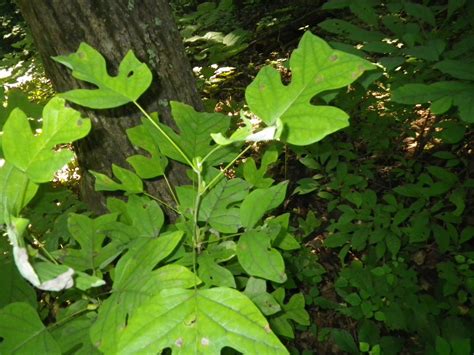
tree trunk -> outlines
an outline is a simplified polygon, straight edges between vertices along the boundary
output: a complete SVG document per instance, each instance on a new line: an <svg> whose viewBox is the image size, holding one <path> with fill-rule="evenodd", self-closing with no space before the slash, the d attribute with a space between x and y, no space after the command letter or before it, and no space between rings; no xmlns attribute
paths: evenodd
<svg viewBox="0 0 474 355"><path fill-rule="evenodd" d="M177 100L191 105L199 110L203 107L196 89L190 66L185 55L183 44L172 15L168 2L164 0L33 0L18 0L17 2L24 17L31 30L35 43L43 61L46 73L51 80L56 91L61 92L87 85L75 80L68 69L52 60L52 56L68 54L77 50L80 42L86 42L103 54L109 65L109 72L114 76L120 62L128 50L132 49L138 58L148 64L154 74L154 84L139 101L149 113L158 111L162 122L174 127L169 108L168 100ZM137 153L127 140L125 132L127 128L137 125L140 121L140 114L134 106L128 105L122 108L110 110L80 110L92 120L93 130L89 136L77 144L76 149L79 163L83 170L81 186L81 198L96 212L104 212L104 197L93 190L93 179L86 171L90 169L110 175L112 163L128 168L125 158ZM169 203L173 204L171 197L162 181L154 181L147 185L148 191ZM183 165L174 164L168 172L169 180L175 185L186 181Z"/></svg>

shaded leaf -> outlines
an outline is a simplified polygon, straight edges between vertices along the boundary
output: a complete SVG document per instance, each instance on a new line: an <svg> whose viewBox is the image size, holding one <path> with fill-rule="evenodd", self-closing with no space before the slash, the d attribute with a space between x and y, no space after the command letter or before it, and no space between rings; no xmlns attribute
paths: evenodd
<svg viewBox="0 0 474 355"><path fill-rule="evenodd" d="M0 343L0 353L5 354L49 354L53 355L62 353L58 345L41 321L35 309L26 303L13 303L8 305L0 310L0 337L2 340Z"/></svg>
<svg viewBox="0 0 474 355"><path fill-rule="evenodd" d="M235 204L243 199L248 195L249 185L243 180L237 178L229 180L224 179L214 186L205 196L202 200L201 206L199 212L199 221L203 221L209 223L211 227L220 232L227 233L236 233L238 229L241 225L239 208Z"/></svg>
<svg viewBox="0 0 474 355"><path fill-rule="evenodd" d="M283 258L277 250L271 247L271 237L264 231L250 230L243 234L240 238L237 245L237 254L239 262L246 272L253 276L259 277L280 283L285 282L287 278L285 271L285 267Z"/></svg>
<svg viewBox="0 0 474 355"><path fill-rule="evenodd" d="M91 338L95 346L105 353L117 353L117 341L126 323L127 318L132 315L136 308L165 288L184 287L190 287L200 282L198 278L186 268L178 265L168 265L154 270L155 266L175 249L181 240L184 233L178 231L164 234L157 238L141 238L135 241L130 249L119 261L116 267L112 294L103 304L100 308L97 320L91 328Z"/></svg>
<svg viewBox="0 0 474 355"><path fill-rule="evenodd" d="M282 182L277 185L264 189L256 189L246 196L240 207L240 214L241 222L244 227L250 228L256 225L260 219L264 216L266 212L279 206L284 201L287 187L287 182Z"/></svg>

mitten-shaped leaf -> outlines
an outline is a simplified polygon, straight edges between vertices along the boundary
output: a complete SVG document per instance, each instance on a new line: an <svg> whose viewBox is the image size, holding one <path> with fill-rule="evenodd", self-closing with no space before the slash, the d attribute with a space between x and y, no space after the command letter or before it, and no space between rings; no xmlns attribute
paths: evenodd
<svg viewBox="0 0 474 355"><path fill-rule="evenodd" d="M250 109L269 126L277 125L279 118L284 127L280 136L280 140L296 145L307 145L318 141L330 134L348 125L348 115L343 111L337 108L329 106L317 106L310 103L312 98L322 92L346 86L356 80L363 72L375 68L372 64L361 58L338 50L334 50L323 40L306 31L298 47L293 53L290 60L290 64L292 75L291 83L287 86L283 85L279 72L270 66L263 68L252 83L247 87L246 98Z"/></svg>
<svg viewBox="0 0 474 355"><path fill-rule="evenodd" d="M139 176L144 179L149 179L163 175L168 162L167 158L160 153L158 144L156 142L154 136L156 130L149 121L143 120L142 124L127 130L127 136L132 144L145 150L150 154L150 158L142 155L134 155L127 158L127 162L131 165Z"/></svg>
<svg viewBox="0 0 474 355"><path fill-rule="evenodd" d="M143 183L139 176L132 172L126 169L120 167L112 163L112 171L114 175L121 183L117 183L106 175L94 171L90 171L95 178L95 189L98 191L114 191L121 190L126 192L126 194L132 194L139 193L143 192Z"/></svg>
<svg viewBox="0 0 474 355"><path fill-rule="evenodd" d="M310 324L310 320L308 312L305 309L305 300L303 294L299 293L292 296L286 305L284 302L285 294L284 288L280 288L272 293L274 297L282 307L282 311L270 318L270 322L276 333L292 339L294 338L294 333L292 323L293 322L306 326Z"/></svg>
<svg viewBox="0 0 474 355"><path fill-rule="evenodd" d="M169 289L161 292L139 308L132 318L120 339L118 348L120 354L141 353L159 353L166 348L171 348L173 353L190 354L220 354L223 347L230 347L244 354L289 354L284 347L272 332L267 322L253 303L243 294L235 290L227 288L214 288L202 290Z"/></svg>
<svg viewBox="0 0 474 355"><path fill-rule="evenodd" d="M149 68L138 60L131 50L128 52L120 64L117 76L113 77L108 74L104 57L92 47L85 43L81 43L77 51L67 56L58 56L53 59L71 69L74 77L80 80L88 82L98 87L97 89L78 89L69 91L61 94L60 96L70 101L86 107L97 109L104 109L116 107L135 101L147 90L152 81L152 74Z"/></svg>
<svg viewBox="0 0 474 355"><path fill-rule="evenodd" d="M41 321L37 313L33 307L26 303L12 303L0 310L0 337L2 340L0 343L0 354L49 354L53 355L62 353L58 345Z"/></svg>
<svg viewBox="0 0 474 355"><path fill-rule="evenodd" d="M27 116L19 109L13 110L4 126L2 144L6 161L27 174L28 178L34 182L39 183L50 181L53 177L55 172L61 168L72 159L73 153L67 149L57 151L53 149L59 144L70 143L87 135L91 128L90 119L82 119L79 112L65 106L65 100L55 97L48 102L43 111L43 125L41 133L36 135L32 131Z"/></svg>

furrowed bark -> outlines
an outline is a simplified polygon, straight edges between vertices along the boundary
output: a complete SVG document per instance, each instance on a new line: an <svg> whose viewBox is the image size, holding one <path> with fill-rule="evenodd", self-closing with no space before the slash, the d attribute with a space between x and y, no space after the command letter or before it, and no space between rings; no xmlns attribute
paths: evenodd
<svg viewBox="0 0 474 355"><path fill-rule="evenodd" d="M18 0L17 2L24 17L31 30L37 49L41 56L47 76L50 78L55 90L61 92L76 88L84 88L88 85L75 80L68 69L52 60L52 56L63 55L76 51L81 42L86 42L103 54L107 61L109 73L115 75L118 65L128 50L132 49L139 59L147 63L154 75L154 81L151 87L140 100L141 105L149 112L158 112L162 122L174 127L170 112L169 100L176 100L192 105L198 110L202 109L202 104L196 89L190 66L185 54L183 45L167 0L34 0ZM94 212L100 213L105 210L105 200L103 195L94 191L93 178L86 170L94 170L111 175L111 163L130 168L125 159L137 152L127 140L125 129L139 124L141 115L132 104L117 109L109 110L91 110L80 108L82 112L93 121L93 130L87 138L77 143L75 147L79 163L83 171L83 177L81 183L81 196ZM147 183L148 192L157 196L169 203L174 203L163 181L154 181ZM186 181L184 167L174 163L168 171L168 177L172 184L180 184ZM168 210L168 216L174 217Z"/></svg>

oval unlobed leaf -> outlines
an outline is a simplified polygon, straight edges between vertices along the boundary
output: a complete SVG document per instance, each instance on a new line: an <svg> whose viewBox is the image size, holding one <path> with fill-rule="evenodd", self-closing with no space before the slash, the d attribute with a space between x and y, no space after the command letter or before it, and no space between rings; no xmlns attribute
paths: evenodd
<svg viewBox="0 0 474 355"><path fill-rule="evenodd" d="M254 227L265 214L268 211L279 206L284 200L286 194L287 182L283 182L271 187L262 189L256 189L246 196L242 203L240 210L241 225L248 228Z"/></svg>
<svg viewBox="0 0 474 355"><path fill-rule="evenodd" d="M237 247L237 254L239 262L246 272L253 276L259 277L280 283L285 282L287 278L285 271L285 265L282 255L275 249L271 247L271 236L264 231L252 230L243 234L240 238Z"/></svg>
<svg viewBox="0 0 474 355"><path fill-rule="evenodd" d="M119 341L118 348L118 354L141 353L158 353L166 348L171 348L172 352L191 354L220 354L223 347L230 347L244 354L288 354L288 352L271 330L267 321L261 314L256 306L244 294L232 289L220 287L202 290L168 289L164 290L141 306L131 318Z"/></svg>

